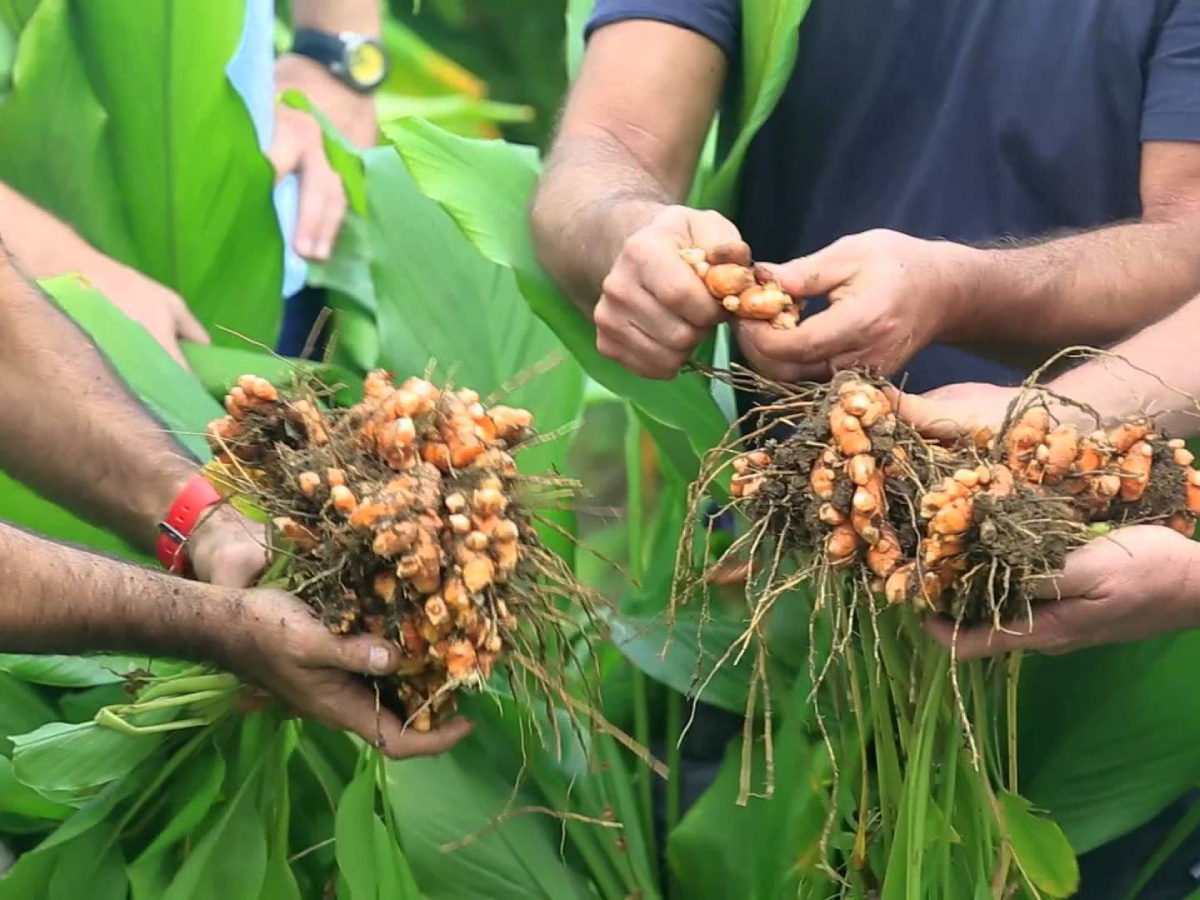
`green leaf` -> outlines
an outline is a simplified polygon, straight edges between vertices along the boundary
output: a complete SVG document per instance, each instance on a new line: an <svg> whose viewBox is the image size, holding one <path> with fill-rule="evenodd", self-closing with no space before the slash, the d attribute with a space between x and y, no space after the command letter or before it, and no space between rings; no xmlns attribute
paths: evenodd
<svg viewBox="0 0 1200 900"><path fill-rule="evenodd" d="M282 357L261 350L207 345L183 342L181 347L194 376L211 397L222 399L239 375L250 373L262 377L279 386L286 386L299 374L316 376L326 385L344 384L352 394L355 389L355 376L341 367Z"/></svg>
<svg viewBox="0 0 1200 900"><path fill-rule="evenodd" d="M652 678L691 698L734 712L744 712L755 659L753 644L739 662L736 649L719 667L718 662L745 632L745 622L712 616L705 619L700 612L688 609L677 612L673 628L665 614L651 615L610 615L609 622L613 642L632 663ZM772 665L768 673L775 683L785 683L783 671Z"/></svg>
<svg viewBox="0 0 1200 900"><path fill-rule="evenodd" d="M258 900L267 870L267 841L264 825L255 803L261 768L256 767L243 782L230 802L198 841L160 900Z"/></svg>
<svg viewBox="0 0 1200 900"><path fill-rule="evenodd" d="M681 471L695 473L698 455L719 441L727 426L709 391L707 381L697 375L680 376L668 382L640 379L597 353L594 328L584 315L561 295L538 264L525 216L539 174L535 150L497 141L474 140L452 135L417 119L407 119L384 126L384 133L395 145L422 193L439 202L468 238L489 260L512 270L529 306L551 329L589 375L620 396L634 402L652 418L685 434L694 453L676 463Z"/></svg>
<svg viewBox="0 0 1200 900"><path fill-rule="evenodd" d="M510 271L487 260L469 243L443 209L421 194L396 152L382 148L366 154L371 241L374 252L372 272L378 298L377 316L382 353L380 363L398 373L421 373L431 358L440 364L440 372L486 396L499 392L506 404L524 406L536 414L539 431L548 432L576 420L582 407L583 377L577 365L564 354L558 340L527 310ZM520 463L529 472L539 472L564 461L567 443L560 440L521 452ZM549 362L554 366L513 390L504 390L511 380Z"/></svg>
<svg viewBox="0 0 1200 900"><path fill-rule="evenodd" d="M437 757L413 759L388 765L389 794L403 838L405 852L424 893L435 898L488 898L492 900L525 900L530 897L563 900L591 896L580 878L565 864L560 854L561 826L551 818L534 813L510 818L500 828L488 829L493 818L506 810L533 804L524 790L513 800L512 776L499 766L501 753L507 756L512 745L506 742L486 743L475 732L450 753ZM483 829L488 831L447 857L442 845L459 842ZM615 837L605 833L599 839L612 841Z"/></svg>
<svg viewBox="0 0 1200 900"><path fill-rule="evenodd" d="M338 804L335 828L336 852L339 872L346 880L351 900L375 900L379 895L379 862L377 858L373 829L375 819L375 779L371 767L364 767L347 787Z"/></svg>
<svg viewBox="0 0 1200 900"><path fill-rule="evenodd" d="M161 735L130 735L91 723L72 724L52 722L31 733L14 737L13 768L18 779L48 797L63 797L77 793L86 793L121 778L151 756L161 744Z"/></svg>
<svg viewBox="0 0 1200 900"><path fill-rule="evenodd" d="M127 674L143 669L147 663L146 658L99 654L87 656L0 654L0 670L27 682L52 686L81 688L124 682Z"/></svg>
<svg viewBox="0 0 1200 900"><path fill-rule="evenodd" d="M225 778L225 765L219 750L214 747L211 752L205 753L192 760L180 770L180 774L170 783L167 819L167 824L155 837L142 853L137 862L144 862L147 858L160 854L191 833L193 829L201 823L213 807Z"/></svg>
<svg viewBox="0 0 1200 900"><path fill-rule="evenodd" d="M734 110L722 110L721 131L728 134L728 151L721 160L711 180L700 186L698 204L731 214L735 202L742 164L753 138L774 109L793 72L798 47L797 32L809 6L809 0L745 0L741 3L742 33L740 93Z"/></svg>
<svg viewBox="0 0 1200 900"><path fill-rule="evenodd" d="M100 4L62 0L42 0L19 37L13 89L0 111L0 179L67 222L95 247L178 291L220 344L237 342L212 327L220 323L266 343L274 340L279 318L283 251L272 194L273 170L263 155L245 104L226 76L225 68L240 41L245 13L244 0L212 0L203 4L114 0Z"/></svg>
<svg viewBox="0 0 1200 900"><path fill-rule="evenodd" d="M168 888L178 864L167 855L160 854L149 858L144 857L128 865L126 872L129 881L131 900L160 900Z"/></svg>
<svg viewBox="0 0 1200 900"><path fill-rule="evenodd" d="M196 457L206 460L210 455L203 437L204 425L224 412L198 381L177 365L140 325L127 318L85 281L75 276L64 276L42 282L42 286L58 304L96 343L131 390Z"/></svg>
<svg viewBox="0 0 1200 900"><path fill-rule="evenodd" d="M285 856L276 853L269 856L262 892L260 900L302 900L298 884Z"/></svg>
<svg viewBox="0 0 1200 900"><path fill-rule="evenodd" d="M10 736L29 732L57 718L54 708L44 699L40 693L26 683L27 679L19 679L5 672L0 672L0 743L7 744Z"/></svg>
<svg viewBox="0 0 1200 900"><path fill-rule="evenodd" d="M1021 703L1018 717L1022 791L1036 807L1047 810L1069 838L1077 853L1084 853L1143 824L1200 781L1200 695L1178 689L1192 678L1200 647L1200 632L1187 631L1151 640L1090 649L1062 656L1028 656L1021 672Z"/></svg>
<svg viewBox="0 0 1200 900"><path fill-rule="evenodd" d="M64 820L76 810L72 807L50 801L34 790L18 781L13 773L12 764L8 758L0 756L0 812L10 813L29 818L36 818L52 820Z"/></svg>
<svg viewBox="0 0 1200 900"><path fill-rule="evenodd" d="M1053 897L1061 898L1073 896L1079 887L1079 868L1074 852L1062 831L1052 820L1032 814L1028 800L1005 791L999 791L998 798L1002 817L1017 863L1035 887Z"/></svg>
<svg viewBox="0 0 1200 900"><path fill-rule="evenodd" d="M56 870L50 884L49 900L76 900L81 897L87 897L91 900L125 900L128 889L128 879L124 860L117 842L117 831L109 825L90 830L63 847Z"/></svg>

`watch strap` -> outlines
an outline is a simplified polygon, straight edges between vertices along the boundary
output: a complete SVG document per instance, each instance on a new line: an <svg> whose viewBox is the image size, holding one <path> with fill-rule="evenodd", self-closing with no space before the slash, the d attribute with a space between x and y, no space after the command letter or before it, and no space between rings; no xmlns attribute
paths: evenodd
<svg viewBox="0 0 1200 900"><path fill-rule="evenodd" d="M159 523L159 536L156 546L156 555L161 565L173 574L184 574L188 568L188 562L184 551L186 543L202 514L211 507L221 502L221 496L203 475L197 474L189 479L182 487L164 519Z"/></svg>
<svg viewBox="0 0 1200 900"><path fill-rule="evenodd" d="M312 59L329 67L343 67L345 63L346 45L339 35L312 29L301 28L294 31L292 52Z"/></svg>

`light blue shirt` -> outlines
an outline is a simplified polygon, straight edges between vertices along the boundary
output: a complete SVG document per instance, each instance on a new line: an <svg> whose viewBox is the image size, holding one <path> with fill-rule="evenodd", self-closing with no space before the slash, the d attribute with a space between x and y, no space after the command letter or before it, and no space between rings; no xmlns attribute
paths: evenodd
<svg viewBox="0 0 1200 900"><path fill-rule="evenodd" d="M246 104L255 127L261 148L265 151L270 146L275 101L274 70L274 29L275 17L273 0L246 0L246 16L240 44L226 67L227 76ZM294 173L281 180L274 190L274 200L285 247L283 287L283 297L290 297L304 286L307 268L305 262L292 250L292 239L297 215L298 197L298 180Z"/></svg>

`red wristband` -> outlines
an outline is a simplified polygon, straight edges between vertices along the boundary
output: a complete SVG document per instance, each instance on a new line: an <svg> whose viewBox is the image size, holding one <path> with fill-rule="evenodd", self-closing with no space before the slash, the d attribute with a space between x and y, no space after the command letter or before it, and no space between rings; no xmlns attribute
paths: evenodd
<svg viewBox="0 0 1200 900"><path fill-rule="evenodd" d="M204 476L197 474L188 480L181 489L163 521L159 523L160 534L156 546L157 558L166 570L174 574L183 574L188 567L184 546L202 513L212 506L220 502L222 498Z"/></svg>

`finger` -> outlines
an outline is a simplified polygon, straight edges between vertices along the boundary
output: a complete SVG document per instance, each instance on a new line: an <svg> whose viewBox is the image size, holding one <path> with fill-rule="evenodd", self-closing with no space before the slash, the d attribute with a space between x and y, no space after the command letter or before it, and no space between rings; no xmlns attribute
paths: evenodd
<svg viewBox="0 0 1200 900"><path fill-rule="evenodd" d="M306 143L301 152L299 167L298 211L293 240L294 249L300 256L309 259L324 259L317 255L322 237L322 228L330 213L329 206L336 196L330 184L331 179L337 180L325 158L318 134Z"/></svg>
<svg viewBox="0 0 1200 900"><path fill-rule="evenodd" d="M474 726L469 720L462 718L455 718L428 732L418 732L410 728L395 736L385 735L384 753L392 759L401 759L419 756L430 756L446 752L471 732Z"/></svg>
<svg viewBox="0 0 1200 900"><path fill-rule="evenodd" d="M669 350L651 340L638 328L628 325L625 329L597 331L596 346L599 353L636 375L646 378L662 380L674 378L686 358L686 354Z"/></svg>
<svg viewBox="0 0 1200 900"><path fill-rule="evenodd" d="M772 274L783 290L795 297L806 297L826 294L843 284L855 274L859 267L857 259L846 252L838 241L829 246L808 256L798 258L787 263L765 266Z"/></svg>
<svg viewBox="0 0 1200 900"><path fill-rule="evenodd" d="M1035 649L1042 638L1041 633L1030 628L1027 621L1017 625L1011 625L1005 630L998 630L991 624L981 625L969 628L960 628L955 635L955 623L945 615L926 618L923 624L928 633L939 643L948 648L953 647L955 658L959 663L1024 649Z"/></svg>
<svg viewBox="0 0 1200 900"><path fill-rule="evenodd" d="M757 344L760 336L773 331L768 323L735 318L731 322L731 327L746 360L752 369L760 374L779 382L790 384L802 382L824 382L831 376L828 364L803 364L788 362L783 362L765 355Z"/></svg>
<svg viewBox="0 0 1200 900"><path fill-rule="evenodd" d="M314 196L318 196L319 201L316 205L317 218L312 227L312 259L327 260L331 254L347 208L346 196L341 179L330 166L321 145L317 145L305 158L302 174L302 193L305 181L311 185Z"/></svg>
<svg viewBox="0 0 1200 900"><path fill-rule="evenodd" d="M330 667L371 676L382 676L394 673L401 661L400 651L391 643L368 634L348 636L337 636L321 628L321 638L312 649L306 664L311 667Z"/></svg>
<svg viewBox="0 0 1200 900"><path fill-rule="evenodd" d="M266 154L275 171L275 184L279 183L284 178L298 169L301 161L301 147L293 138L290 130L283 127L283 118L277 118L274 136Z"/></svg>
<svg viewBox="0 0 1200 900"><path fill-rule="evenodd" d="M661 305L676 318L681 319L693 328L708 330L727 318L728 314L720 302L713 297L704 282L680 259L678 265L653 266L642 270L642 289L645 299L655 306Z"/></svg>
<svg viewBox="0 0 1200 900"><path fill-rule="evenodd" d="M724 216L712 210L692 211L687 217L687 227L693 246L706 248L708 252L708 260L711 264L730 263L746 266L751 265L752 255L749 245L743 241L740 233L735 225Z"/></svg>
<svg viewBox="0 0 1200 900"><path fill-rule="evenodd" d="M182 300L180 298L176 311L176 334L180 338L202 344L211 344L211 339L207 331Z"/></svg>
<svg viewBox="0 0 1200 900"><path fill-rule="evenodd" d="M769 360L809 367L819 366L827 371L835 358L860 358L866 351L861 347L862 335L861 310L856 310L850 302L835 305L811 317L804 319L795 329L776 329L765 323L746 323L755 326L749 330L748 336L759 354Z"/></svg>
<svg viewBox="0 0 1200 900"><path fill-rule="evenodd" d="M753 263L752 253L748 244L742 240L730 241L714 245L708 245L705 241L697 240L697 246L709 246L706 255L706 261L711 265L734 264L749 268Z"/></svg>
<svg viewBox="0 0 1200 900"><path fill-rule="evenodd" d="M939 400L937 389L925 395L902 392L892 386L888 385L883 388L897 415L926 437L939 441L950 442L970 433L971 429L968 424L960 421L961 416L956 413L953 406Z"/></svg>

